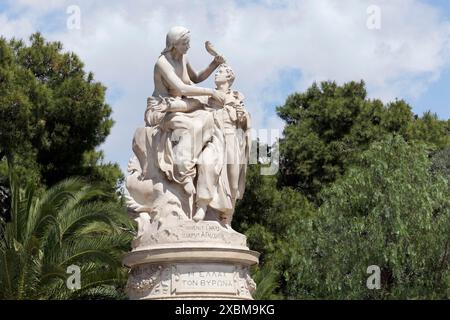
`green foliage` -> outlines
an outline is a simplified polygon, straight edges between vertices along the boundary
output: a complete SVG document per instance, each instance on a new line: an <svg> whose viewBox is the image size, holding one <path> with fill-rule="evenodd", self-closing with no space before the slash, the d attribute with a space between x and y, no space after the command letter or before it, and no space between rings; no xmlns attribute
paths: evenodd
<svg viewBox="0 0 450 320"><path fill-rule="evenodd" d="M6 158L12 163L14 153L21 153L27 156L25 158L19 173L25 173L26 168L32 168L35 162L36 154L32 150L31 138L34 130L33 126L30 122L33 106L29 96L31 94L31 84L35 81L33 75L27 70L17 64L13 48L7 43L4 39L0 38L0 172L4 178L7 176L7 171ZM37 176L32 174L23 174L25 179L31 176L30 182Z"/></svg>
<svg viewBox="0 0 450 320"><path fill-rule="evenodd" d="M450 201L448 190L449 181L439 175L433 175L430 170L430 163L425 144L408 144L398 135L388 137L381 141L375 143L357 159L357 164L349 169L347 173L334 184L321 192L324 202L307 233L299 234L298 241L308 245L300 262L291 268L297 270L297 276L289 281L287 291L297 298L368 299L422 299L426 298L439 299L448 298L450 271L449 259ZM367 275L366 270L369 265L378 265L382 271L381 290L368 290L366 286Z"/></svg>
<svg viewBox="0 0 450 320"><path fill-rule="evenodd" d="M260 253L260 268L255 270L254 275L257 283L261 286L256 295L259 299L270 299L283 296L285 285L291 275L290 262L302 250L298 240L298 235L304 232L304 224L299 223L315 212L315 207L309 203L305 197L288 187L278 190L276 186L276 176L261 175L261 164L249 166L247 174L245 197L238 204L234 216L233 225L235 229L246 234L249 246Z"/></svg>
<svg viewBox="0 0 450 320"><path fill-rule="evenodd" d="M409 105L400 100L385 104L378 100L367 99L365 84L352 82L339 86L332 82L324 82L319 85L315 84L303 93L296 93L288 97L285 104L276 110L286 124L283 138L280 142L280 170L277 177L260 175L260 166L250 166L244 199L237 206L234 224L235 228L246 233L250 247L261 252L260 265L253 274L262 287L256 294L260 298L308 299L327 298L363 299L382 298L446 298L449 286L448 265L448 251L450 184L450 121L444 121L427 111L422 117L414 116ZM382 291L366 289L367 267L375 264L382 268Z"/></svg>
<svg viewBox="0 0 450 320"><path fill-rule="evenodd" d="M411 135L413 140L420 142L424 142L438 150L444 149L450 145L450 120L446 121L439 120L438 116L428 111L424 113L422 117L417 119L414 124L411 128Z"/></svg>
<svg viewBox="0 0 450 320"><path fill-rule="evenodd" d="M440 174L447 178L448 181L450 181L450 148L446 148L446 149L438 151L432 158L432 172L439 175Z"/></svg>
<svg viewBox="0 0 450 320"><path fill-rule="evenodd" d="M110 118L111 109L105 102L105 87L93 80L93 74L84 72L83 64L75 54L63 52L61 42L46 42L40 34L36 33L30 37L30 44L26 45L21 41L13 40L8 42L0 37L0 162L3 158L1 173L5 171L5 155L14 166L20 176L36 182L42 180L45 185L51 185L69 176L91 175L92 173L113 187L122 176L118 166L101 163L101 154L93 155L95 148L103 142L110 131L114 121ZM91 160L95 158L100 162L86 161L87 157Z"/></svg>
<svg viewBox="0 0 450 320"><path fill-rule="evenodd" d="M441 121L434 115L426 112L422 118L414 117L410 107L404 101L400 100L384 105L380 100L368 100L364 82L357 83L352 82L339 86L334 82L324 82L319 85L314 84L304 93L296 93L288 97L285 104L276 110L282 119L286 121L283 138L280 143L281 161L281 169L279 177L279 183L284 186L290 186L298 190L316 203L320 204L319 194L322 189L335 181L352 164L359 153L367 149L372 142L381 140L386 133L398 134L408 141L427 142L431 148L441 148L450 145L450 129L449 122Z"/></svg>
<svg viewBox="0 0 450 320"><path fill-rule="evenodd" d="M276 293L278 290L278 283L280 275L277 271L275 266L269 263L270 264L263 264L262 268L257 267L253 274L253 279L257 285L256 290L252 295L255 300L279 300L283 297L280 293Z"/></svg>
<svg viewBox="0 0 450 320"><path fill-rule="evenodd" d="M121 264L121 256L130 246L132 227L121 205L114 199L107 201L108 195L101 189L85 183L78 179L70 179L62 181L46 191L40 196L36 196L32 185L23 189L18 185L16 177L11 177L12 202L10 222L0 221L0 299L51 299L88 298L123 298L122 288L126 280L126 273ZM72 291L67 288L66 279L71 275L66 272L69 265L78 265L81 270L81 290Z"/></svg>
<svg viewBox="0 0 450 320"><path fill-rule="evenodd" d="M6 179L4 179L0 178L0 219L10 220L9 219L9 212L11 197L11 193L9 189L9 186L6 185Z"/></svg>
<svg viewBox="0 0 450 320"><path fill-rule="evenodd" d="M83 154L82 167L80 171L80 175L87 178L89 182L102 184L106 188L110 188L111 191L119 189L120 184L124 182L124 177L118 164L109 162L110 163L104 163L104 155L102 151L88 151Z"/></svg>

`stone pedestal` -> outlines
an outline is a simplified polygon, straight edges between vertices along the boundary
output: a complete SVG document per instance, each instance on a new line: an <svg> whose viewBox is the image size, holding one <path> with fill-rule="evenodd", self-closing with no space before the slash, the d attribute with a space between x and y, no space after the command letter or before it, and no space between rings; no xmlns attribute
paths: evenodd
<svg viewBox="0 0 450 320"><path fill-rule="evenodd" d="M246 244L245 236L229 229L223 228L218 222L204 221L198 222L189 221L169 230L163 230L153 235L152 239L163 239L163 241L154 242L150 241L147 246L142 245L126 255L123 263L131 268L126 290L130 299L231 299L248 300L252 299L251 293L257 288L249 273L249 267L258 263L259 253L249 250Z"/></svg>

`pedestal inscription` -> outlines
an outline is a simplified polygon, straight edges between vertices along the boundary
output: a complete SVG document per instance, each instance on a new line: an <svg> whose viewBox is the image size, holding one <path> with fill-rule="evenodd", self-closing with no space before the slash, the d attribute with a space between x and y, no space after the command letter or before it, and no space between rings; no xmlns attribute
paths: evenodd
<svg viewBox="0 0 450 320"><path fill-rule="evenodd" d="M237 294L236 281L236 267L232 266L218 265L206 265L200 266L193 264L179 264L176 269L178 274L174 277L175 291L176 294L185 293L224 293Z"/></svg>
<svg viewBox="0 0 450 320"><path fill-rule="evenodd" d="M250 276L249 267L258 261L258 253L253 251L240 249L221 248L195 248L191 247L186 250L178 249L156 249L130 253L124 258L124 262L131 268L126 290L131 299L238 299L249 300L256 287ZM209 256L204 254L209 252Z"/></svg>
<svg viewBox="0 0 450 320"><path fill-rule="evenodd" d="M182 240L199 240L197 239L206 240L217 240L220 236L220 227L221 226L217 225L194 224L184 226L185 230L181 235Z"/></svg>
<svg viewBox="0 0 450 320"><path fill-rule="evenodd" d="M212 221L207 221L195 222L191 220L171 227L167 229L163 228L152 233L142 235L140 242L140 249L177 245L190 244L195 243L195 245L212 245L217 244L221 246L228 246L238 248L247 248L245 236L231 229L224 229L218 222Z"/></svg>

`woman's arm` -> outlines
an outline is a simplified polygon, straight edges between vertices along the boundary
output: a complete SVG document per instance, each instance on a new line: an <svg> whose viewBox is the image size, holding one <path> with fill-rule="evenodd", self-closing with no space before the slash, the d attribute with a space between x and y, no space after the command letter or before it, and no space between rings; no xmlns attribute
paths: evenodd
<svg viewBox="0 0 450 320"><path fill-rule="evenodd" d="M169 112L189 112L202 107L201 102L194 98L187 99L184 99L166 98L167 110Z"/></svg>
<svg viewBox="0 0 450 320"><path fill-rule="evenodd" d="M225 94L217 90L206 88L199 87L185 84L178 76L174 71L172 66L168 62L161 59L156 63L155 71L159 71L162 77L167 81L170 86L180 92L184 96L209 96L223 104L224 102Z"/></svg>
<svg viewBox="0 0 450 320"><path fill-rule="evenodd" d="M159 60L156 65L156 67L159 71L162 76L167 82L169 86L173 88L181 93L181 95L188 96L214 96L214 90L206 88L198 87L192 85L188 85L183 82L173 70L172 66L168 62L163 60Z"/></svg>
<svg viewBox="0 0 450 320"><path fill-rule="evenodd" d="M199 83L207 79L217 67L221 64L225 62L225 59L221 56L215 56L214 60L202 71L198 73L196 72L190 64L188 60L187 63L186 61L188 74L193 83Z"/></svg>

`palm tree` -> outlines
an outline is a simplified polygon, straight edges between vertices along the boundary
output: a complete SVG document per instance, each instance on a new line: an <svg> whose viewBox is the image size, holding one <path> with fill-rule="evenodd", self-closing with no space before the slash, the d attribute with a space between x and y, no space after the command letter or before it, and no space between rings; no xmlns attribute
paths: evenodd
<svg viewBox="0 0 450 320"><path fill-rule="evenodd" d="M256 300L278 300L282 298L280 294L276 292L279 286L279 277L273 265L274 264L266 263L261 266L255 268L253 274L253 278L256 284L256 290L252 297Z"/></svg>
<svg viewBox="0 0 450 320"><path fill-rule="evenodd" d="M126 281L126 271L121 265L121 254L128 250L132 236L132 226L121 204L116 200L110 198L105 200L107 195L99 188L86 184L80 179L67 179L52 187L38 196L32 187L20 188L14 175L10 173L11 201L10 221L0 220L0 299L60 299L93 298L113 298L124 297L120 289ZM68 266L79 266L81 273L81 290L70 290L66 283L69 276Z"/></svg>

